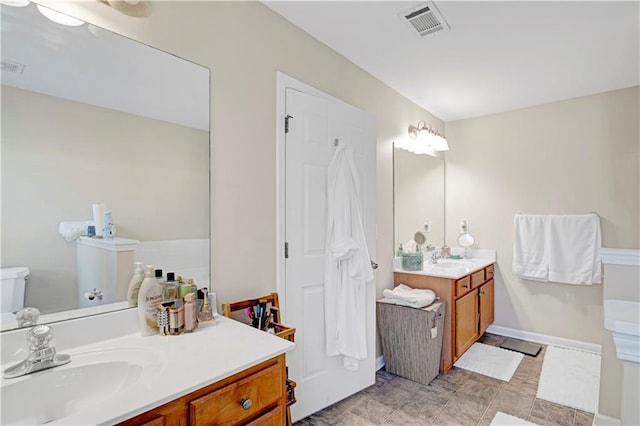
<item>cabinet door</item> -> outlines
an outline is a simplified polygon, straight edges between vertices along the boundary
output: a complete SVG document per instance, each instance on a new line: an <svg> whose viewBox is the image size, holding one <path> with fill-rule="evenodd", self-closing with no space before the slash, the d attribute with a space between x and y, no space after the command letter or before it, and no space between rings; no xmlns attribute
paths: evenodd
<svg viewBox="0 0 640 426"><path fill-rule="evenodd" d="M494 280L492 279L479 288L479 308L480 312L479 335L483 335L489 325L494 321Z"/></svg>
<svg viewBox="0 0 640 426"><path fill-rule="evenodd" d="M475 290L456 300L455 327L455 346L456 358L460 356L476 341L479 336L478 331L478 290Z"/></svg>

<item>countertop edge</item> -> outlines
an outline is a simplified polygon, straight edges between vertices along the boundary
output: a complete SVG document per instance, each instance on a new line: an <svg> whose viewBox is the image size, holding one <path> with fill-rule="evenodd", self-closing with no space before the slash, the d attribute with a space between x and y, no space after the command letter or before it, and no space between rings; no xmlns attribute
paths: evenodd
<svg viewBox="0 0 640 426"><path fill-rule="evenodd" d="M136 383L102 401L99 405L91 405L82 410L49 423L61 425L81 424L110 425L121 422L154 409L197 390L217 382L265 361L290 351L296 347L294 343L266 333L234 320L221 317L216 325L198 329L199 333L177 336L155 336L143 337L136 334L127 335L94 344L74 348L70 351L73 364L73 353L113 348L119 345L123 347L150 348L156 351L166 351L166 368L147 381ZM211 358L201 351L193 351L207 346L206 351L211 351ZM191 352L192 358L187 358Z"/></svg>

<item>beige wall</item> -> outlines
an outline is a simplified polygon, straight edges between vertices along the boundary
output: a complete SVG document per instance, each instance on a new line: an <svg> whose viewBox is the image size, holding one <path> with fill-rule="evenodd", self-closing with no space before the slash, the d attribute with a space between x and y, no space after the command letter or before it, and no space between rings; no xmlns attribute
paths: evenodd
<svg viewBox="0 0 640 426"><path fill-rule="evenodd" d="M601 218L603 247L636 248L640 247L639 228L639 147L638 116L639 87L636 87L446 124L446 132L451 148L447 155L447 242L454 246L460 219L467 219L477 247L496 249L498 264L496 283L496 325L526 331L586 342L600 344L603 330L603 285L581 286L534 282L515 278L511 272L513 241L513 218L515 213L578 213L597 212Z"/></svg>
<svg viewBox="0 0 640 426"><path fill-rule="evenodd" d="M112 213L118 236L142 240L208 238L209 207L207 202L209 163L208 132L8 87L2 86L2 266L26 266L30 268L30 281L26 289L25 306L36 306L43 314L76 308L76 242L66 242L58 233L59 222L92 220L91 203L103 202Z"/></svg>
<svg viewBox="0 0 640 426"><path fill-rule="evenodd" d="M182 2L152 2L153 12L150 18L139 19L123 16L96 2L60 5L56 6L82 18L208 67L212 70L211 115L211 154L212 192L211 196L212 286L217 292L220 303L251 297L276 290L276 72L281 71L374 115L377 121L377 261L380 266L377 272L378 293L392 284L391 261L393 251L392 194L392 140L407 133L407 125L423 120L442 131L443 123L336 53L257 2ZM251 266L247 267L247 253L251 253Z"/></svg>
<svg viewBox="0 0 640 426"><path fill-rule="evenodd" d="M598 412L607 416L619 419L622 417L622 396L624 370L623 361L618 359L611 330L603 329L600 380L600 386ZM604 273L603 300L620 300L640 302L640 287L639 282L640 270L637 266L610 264L604 264ZM624 395L628 398L635 398L630 400L635 402L632 407L638 408L638 386L634 385L631 389L635 388L634 395ZM636 375L625 378L627 380L640 380L640 376Z"/></svg>

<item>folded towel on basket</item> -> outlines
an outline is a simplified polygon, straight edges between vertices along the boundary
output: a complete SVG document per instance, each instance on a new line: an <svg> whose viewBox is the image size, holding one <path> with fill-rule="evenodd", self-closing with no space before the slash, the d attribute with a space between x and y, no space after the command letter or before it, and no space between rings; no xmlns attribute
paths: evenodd
<svg viewBox="0 0 640 426"><path fill-rule="evenodd" d="M427 306L434 302L436 298L436 294L432 290L426 289L414 289L404 284L400 284L392 290L388 289L383 290L383 296L391 303L418 308L422 308Z"/></svg>

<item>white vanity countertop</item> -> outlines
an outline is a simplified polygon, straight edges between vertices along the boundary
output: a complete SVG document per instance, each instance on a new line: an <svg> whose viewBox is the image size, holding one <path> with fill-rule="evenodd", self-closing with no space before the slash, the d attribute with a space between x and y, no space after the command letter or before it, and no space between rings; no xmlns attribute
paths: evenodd
<svg viewBox="0 0 640 426"><path fill-rule="evenodd" d="M95 351L140 351L153 354L150 358L156 364L155 371L150 374L143 372L144 378L124 388L113 395L87 407L79 409L71 415L55 421L49 424L115 424L142 413L239 372L257 364L293 349L295 344L225 317L220 317L215 325L200 327L193 333L184 333L178 336L162 336L158 335L143 337L138 333L123 336L69 349L62 347L56 347L58 353L71 354L71 363L48 371L73 367L75 354L77 359L82 359L83 353ZM29 375L14 379L2 379L3 386L22 380L29 380ZM5 364L1 368L6 369L10 364Z"/></svg>
<svg viewBox="0 0 640 426"><path fill-rule="evenodd" d="M458 279L478 271L496 262L496 250L469 250L470 258L460 259L440 259L434 264L429 263L429 256L425 255L422 270L414 271L410 271L402 269L400 258L395 258L394 263L393 272L430 276L451 279ZM452 254L459 254L458 250L452 248Z"/></svg>

